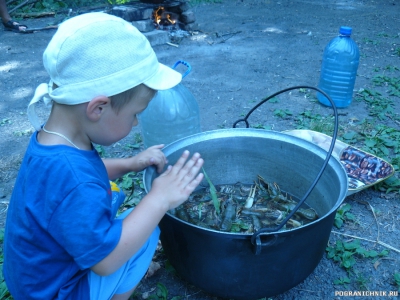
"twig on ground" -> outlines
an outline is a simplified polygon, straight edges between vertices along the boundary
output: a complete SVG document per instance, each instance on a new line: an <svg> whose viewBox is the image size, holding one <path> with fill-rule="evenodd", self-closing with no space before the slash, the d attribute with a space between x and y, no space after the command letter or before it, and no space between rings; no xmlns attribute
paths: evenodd
<svg viewBox="0 0 400 300"><path fill-rule="evenodd" d="M232 36L236 34L241 33L241 31L237 31L235 32L231 32L223 34L219 34L217 31L216 36L218 37L223 37L228 35Z"/></svg>
<svg viewBox="0 0 400 300"><path fill-rule="evenodd" d="M170 42L165 43L171 46L178 47L180 46L177 44L175 44Z"/></svg>
<svg viewBox="0 0 400 300"><path fill-rule="evenodd" d="M370 203L366 201L356 200L356 201L365 205L368 205L372 212L376 222L378 232L376 240L373 240L360 237L342 233L334 231L331 232L335 234L336 234L350 237L362 240L380 244L380 245L390 249L399 253L400 253L400 250L393 247L379 240L380 232L379 228L379 224L376 217L374 208L372 207Z"/></svg>
<svg viewBox="0 0 400 300"><path fill-rule="evenodd" d="M42 27L36 28L29 28L24 31L25 33L29 33L37 31L40 31L52 29L57 29L58 27L58 25L51 25L49 26Z"/></svg>
<svg viewBox="0 0 400 300"><path fill-rule="evenodd" d="M385 243L378 240L373 240L360 237L352 235L342 233L334 231L332 231L332 233L345 236L362 240L370 242L377 243L385 247L395 251L399 253L400 253L400 250L397 249Z"/></svg>
<svg viewBox="0 0 400 300"><path fill-rule="evenodd" d="M396 259L392 258L384 257L382 257L378 259L373 265L376 271L379 265L382 260L395 260L396 262Z"/></svg>
<svg viewBox="0 0 400 300"><path fill-rule="evenodd" d="M15 13L14 16L20 18L37 18L53 16L57 13L53 12L49 11L50 12L39 12L21 13Z"/></svg>
<svg viewBox="0 0 400 300"><path fill-rule="evenodd" d="M224 34L219 34L217 31L216 36L218 38L223 37L228 35L230 36L226 38L219 42L219 43L223 43L234 36L235 35L239 33L241 33L241 31L235 31L237 32L233 32Z"/></svg>
<svg viewBox="0 0 400 300"><path fill-rule="evenodd" d="M26 5L32 3L34 3L38 0L27 0L22 3L9 10L9 14L10 14L16 10Z"/></svg>

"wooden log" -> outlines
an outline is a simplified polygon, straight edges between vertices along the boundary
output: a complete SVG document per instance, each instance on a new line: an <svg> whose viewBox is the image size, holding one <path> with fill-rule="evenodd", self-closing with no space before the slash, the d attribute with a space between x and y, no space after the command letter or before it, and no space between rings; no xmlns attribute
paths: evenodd
<svg viewBox="0 0 400 300"><path fill-rule="evenodd" d="M20 18L39 18L44 17L55 16L56 13L51 11L47 12L41 12L23 13L15 13L14 16Z"/></svg>

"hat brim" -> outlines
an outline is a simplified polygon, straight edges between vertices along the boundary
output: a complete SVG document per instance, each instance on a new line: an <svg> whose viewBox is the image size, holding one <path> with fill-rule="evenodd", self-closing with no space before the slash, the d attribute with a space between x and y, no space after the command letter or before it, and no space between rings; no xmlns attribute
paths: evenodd
<svg viewBox="0 0 400 300"><path fill-rule="evenodd" d="M149 79L143 82L146 86L155 90L164 90L169 89L175 86L180 83L182 79L182 75L178 72L167 66L163 64L159 63L159 68L157 72Z"/></svg>

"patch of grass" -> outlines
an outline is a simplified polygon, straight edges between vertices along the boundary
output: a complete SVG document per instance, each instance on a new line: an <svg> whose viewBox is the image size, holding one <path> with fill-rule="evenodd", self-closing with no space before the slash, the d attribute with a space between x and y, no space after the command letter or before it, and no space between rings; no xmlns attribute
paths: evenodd
<svg viewBox="0 0 400 300"><path fill-rule="evenodd" d="M393 276L394 282L400 292L400 273L396 272Z"/></svg>
<svg viewBox="0 0 400 300"><path fill-rule="evenodd" d="M377 34L379 35L377 36L382 37L390 37L390 35L384 32L382 32Z"/></svg>
<svg viewBox="0 0 400 300"><path fill-rule="evenodd" d="M363 101L369 106L369 116L376 117L380 120L387 120L389 115L390 116L394 114L394 105L393 100L382 96L382 94L376 91L369 89L364 89L359 91L356 96L356 100Z"/></svg>
<svg viewBox="0 0 400 300"><path fill-rule="evenodd" d="M13 132L14 135L18 137L25 136L30 136L33 132L33 130L31 129L27 129L22 131L17 131Z"/></svg>
<svg viewBox="0 0 400 300"><path fill-rule="evenodd" d="M124 145L124 149L127 150L135 149L140 149L141 146L143 141L142 137L140 133L135 133L133 139L133 144L129 144L129 143Z"/></svg>
<svg viewBox="0 0 400 300"><path fill-rule="evenodd" d="M250 125L251 128L260 129L269 129L267 128L269 127L264 125L259 123L259 124Z"/></svg>
<svg viewBox="0 0 400 300"><path fill-rule="evenodd" d="M372 130L360 132L360 136L363 138L364 144L363 149L366 151L376 155L380 157L388 159L391 153L396 154L400 154L400 132L396 129L382 124L378 124Z"/></svg>
<svg viewBox="0 0 400 300"><path fill-rule="evenodd" d="M7 6L9 11L11 15L17 18L24 16L35 16L41 13L50 13L48 12L65 13L70 8L77 10L81 8L89 8L87 7L95 8L106 7L112 5L121 5L126 4L130 2L135 2L140 0L62 0L44 0L32 1L28 2L24 0L19 0L15 1L11 1Z"/></svg>
<svg viewBox="0 0 400 300"><path fill-rule="evenodd" d="M391 77L383 75L378 75L373 78L373 84L376 86L382 86L387 87L389 88L388 93L391 96L395 96L400 97L400 77ZM397 66L392 68L395 68L392 70L398 70Z"/></svg>
<svg viewBox="0 0 400 300"><path fill-rule="evenodd" d="M357 138L358 134L356 131L350 130L341 135L340 138L341 139L345 142L351 144L357 142Z"/></svg>
<svg viewBox="0 0 400 300"><path fill-rule="evenodd" d="M143 179L143 172L132 172L127 174L115 181L118 185L126 193L126 197L122 206L120 207L119 212L120 213L128 209L136 206L140 202L144 195L143 191L144 187L142 177Z"/></svg>
<svg viewBox="0 0 400 300"><path fill-rule="evenodd" d="M104 147L101 145L96 145L98 144L94 145L95 148L101 158L103 158L107 155L106 154Z"/></svg>
<svg viewBox="0 0 400 300"><path fill-rule="evenodd" d="M323 133L331 136L333 134L334 122L334 116L323 116L320 114L316 113L312 110L305 110L297 116L296 115L295 121L297 125L295 129L307 129Z"/></svg>
<svg viewBox="0 0 400 300"><path fill-rule="evenodd" d="M162 283L158 283L157 282L156 293L149 296L148 299L163 300L167 300L168 292L167 288Z"/></svg>
<svg viewBox="0 0 400 300"><path fill-rule="evenodd" d="M12 124L11 120L7 118L3 119L0 121L0 126L4 126L7 125Z"/></svg>
<svg viewBox="0 0 400 300"><path fill-rule="evenodd" d="M290 110L286 109L275 109L273 113L276 116L280 118L283 118L284 119L288 117L293 115L293 114Z"/></svg>
<svg viewBox="0 0 400 300"><path fill-rule="evenodd" d="M221 129L222 129L226 128L227 122L227 120L225 120L219 125L216 126Z"/></svg>
<svg viewBox="0 0 400 300"><path fill-rule="evenodd" d="M360 273L356 273L355 279L358 286L360 290L368 290L368 282L370 282L370 278L366 278L364 274Z"/></svg>
<svg viewBox="0 0 400 300"><path fill-rule="evenodd" d="M1 246L0 248L0 299L3 300L12 300L13 298L10 294L5 282L3 275L3 250ZM0 244L3 245L4 237L4 229L1 229L0 232Z"/></svg>
<svg viewBox="0 0 400 300"><path fill-rule="evenodd" d="M274 97L270 99L267 101L270 103L279 103L279 99L276 97Z"/></svg>
<svg viewBox="0 0 400 300"><path fill-rule="evenodd" d="M342 285L346 287L347 287L347 285L351 283L351 279L349 277L345 276L346 277L341 277L338 279L334 280L334 284L337 285Z"/></svg>
<svg viewBox="0 0 400 300"><path fill-rule="evenodd" d="M335 216L334 223L335 226L340 229L343 225L343 223L347 221L351 221L353 222L355 221L355 217L351 212L350 214L351 206L351 205L347 203L343 204L338 208L338 209Z"/></svg>
<svg viewBox="0 0 400 300"><path fill-rule="evenodd" d="M366 45L367 44L378 45L379 43L379 41L370 39L368 38L364 38L363 41Z"/></svg>
<svg viewBox="0 0 400 300"><path fill-rule="evenodd" d="M304 98L311 98L312 96L310 89L300 88L299 91L300 94L303 94Z"/></svg>
<svg viewBox="0 0 400 300"><path fill-rule="evenodd" d="M341 240L337 240L335 245L326 247L327 256L329 259L333 259L337 263L350 274L353 268L357 261L356 258L362 259L363 258L370 258L372 259L387 256L389 252L388 250L384 250L379 253L374 250L368 250L364 248L360 244L360 240L355 239L349 242L346 242Z"/></svg>

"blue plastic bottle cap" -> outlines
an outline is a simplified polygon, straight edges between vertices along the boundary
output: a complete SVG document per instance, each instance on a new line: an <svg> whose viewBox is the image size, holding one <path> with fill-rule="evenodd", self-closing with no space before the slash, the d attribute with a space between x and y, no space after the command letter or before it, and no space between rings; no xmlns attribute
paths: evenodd
<svg viewBox="0 0 400 300"><path fill-rule="evenodd" d="M350 27L345 26L341 26L339 32L340 34L345 35L351 35L352 31L352 28Z"/></svg>

